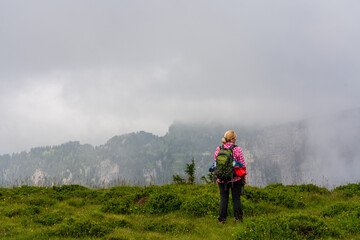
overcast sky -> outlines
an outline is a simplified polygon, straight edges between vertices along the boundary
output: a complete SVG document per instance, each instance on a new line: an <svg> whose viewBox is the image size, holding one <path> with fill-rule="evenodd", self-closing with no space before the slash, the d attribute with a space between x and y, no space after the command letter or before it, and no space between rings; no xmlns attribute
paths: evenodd
<svg viewBox="0 0 360 240"><path fill-rule="evenodd" d="M241 124L271 124L302 119L311 116L346 109L360 107L360 13L360 1L303 0L249 1L208 1L134 0L122 1L62 0L40 1L0 0L0 154L16 152L44 145L56 145L72 140L95 145L104 144L111 136L142 130L163 136L173 122L178 120L189 121L229 121Z"/></svg>

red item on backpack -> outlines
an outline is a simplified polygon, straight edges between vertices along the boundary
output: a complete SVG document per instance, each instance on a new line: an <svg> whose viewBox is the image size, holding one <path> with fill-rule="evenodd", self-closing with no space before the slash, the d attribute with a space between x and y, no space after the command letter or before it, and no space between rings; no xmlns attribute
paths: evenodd
<svg viewBox="0 0 360 240"><path fill-rule="evenodd" d="M246 173L246 167L244 166L240 168L241 167L236 166L235 168L235 172L237 176L244 176Z"/></svg>

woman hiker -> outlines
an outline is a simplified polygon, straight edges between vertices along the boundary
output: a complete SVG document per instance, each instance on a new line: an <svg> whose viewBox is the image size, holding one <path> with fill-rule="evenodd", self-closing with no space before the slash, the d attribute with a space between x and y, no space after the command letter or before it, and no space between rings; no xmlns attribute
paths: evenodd
<svg viewBox="0 0 360 240"><path fill-rule="evenodd" d="M235 145L237 137L236 132L228 130L224 135L222 139L222 148L227 149L232 149L232 153L234 161L236 175L231 179L227 181L221 180L217 177L217 182L219 187L220 193L220 201L218 222L220 226L225 223L227 212L229 196L229 189L231 189L233 205L233 210L236 221L242 221L243 215L241 203L240 198L242 188L246 182L246 176L247 172L246 170L244 158L241 148ZM215 150L214 162L216 160L220 151L221 146Z"/></svg>

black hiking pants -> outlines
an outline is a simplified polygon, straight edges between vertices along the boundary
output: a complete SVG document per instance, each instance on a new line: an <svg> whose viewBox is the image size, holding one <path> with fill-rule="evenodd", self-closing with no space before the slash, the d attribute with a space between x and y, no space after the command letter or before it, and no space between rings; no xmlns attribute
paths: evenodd
<svg viewBox="0 0 360 240"><path fill-rule="evenodd" d="M240 198L242 186L243 186L243 182L241 181L237 181L232 184L233 183L218 183L220 191L220 199L219 216L218 220L223 223L226 219L227 214L229 197L229 192L231 188L233 206L233 210L234 216L236 220L242 220L243 213L242 211L242 207ZM224 185L227 184L227 186Z"/></svg>

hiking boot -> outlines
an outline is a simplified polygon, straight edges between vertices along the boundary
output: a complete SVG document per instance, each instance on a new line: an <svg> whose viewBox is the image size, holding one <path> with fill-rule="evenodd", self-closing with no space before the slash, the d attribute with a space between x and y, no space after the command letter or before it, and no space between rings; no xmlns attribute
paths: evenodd
<svg viewBox="0 0 360 240"><path fill-rule="evenodd" d="M220 222L219 220L218 225L224 225L225 222L221 221Z"/></svg>
<svg viewBox="0 0 360 240"><path fill-rule="evenodd" d="M243 217L241 215L238 219L234 219L236 220L236 223L242 223L243 221Z"/></svg>

